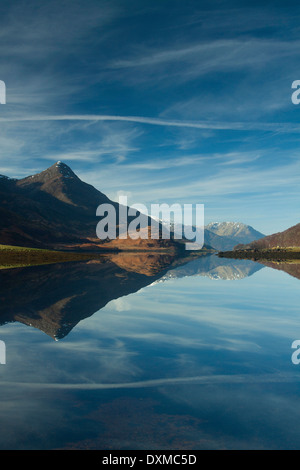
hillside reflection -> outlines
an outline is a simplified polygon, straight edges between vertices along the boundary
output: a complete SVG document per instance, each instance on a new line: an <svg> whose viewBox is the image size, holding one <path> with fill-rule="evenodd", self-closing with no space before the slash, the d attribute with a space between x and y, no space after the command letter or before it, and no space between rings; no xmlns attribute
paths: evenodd
<svg viewBox="0 0 300 470"><path fill-rule="evenodd" d="M199 275L224 280L237 280L251 275L264 267L251 261L227 259L221 259L214 255L191 255L179 258L168 254L145 253L131 254L123 254L105 255L103 258L86 262L75 262L10 269L0 271L0 324L19 322L39 329L56 340L64 338L79 322L99 311L112 300L134 293L155 282L182 277Z"/></svg>

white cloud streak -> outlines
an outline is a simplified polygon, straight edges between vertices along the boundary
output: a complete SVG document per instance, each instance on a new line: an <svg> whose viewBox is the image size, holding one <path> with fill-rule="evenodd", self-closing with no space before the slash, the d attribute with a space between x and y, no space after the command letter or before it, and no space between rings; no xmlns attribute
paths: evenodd
<svg viewBox="0 0 300 470"><path fill-rule="evenodd" d="M280 132L286 133L295 132L300 132L300 125L294 123L266 122L228 122L192 121L165 119L155 118L151 117L133 116L103 115L93 114L86 114L71 115L45 115L13 116L1 117L0 122L23 122L46 121L113 121L128 122L158 126L177 127L183 127L199 129L226 130L249 131L255 131L259 130L263 131Z"/></svg>
<svg viewBox="0 0 300 470"><path fill-rule="evenodd" d="M233 383L237 384L274 383L293 383L298 380L299 382L299 374L265 374L260 376L258 375L252 376L247 374L245 375L216 375L206 376L184 377L179 377L158 379L141 381L124 383L115 383L111 384L99 383L43 383L9 382L2 382L1 386L14 386L28 388L51 389L70 389L93 390L122 389L142 388L159 387L171 385L193 384L204 385Z"/></svg>

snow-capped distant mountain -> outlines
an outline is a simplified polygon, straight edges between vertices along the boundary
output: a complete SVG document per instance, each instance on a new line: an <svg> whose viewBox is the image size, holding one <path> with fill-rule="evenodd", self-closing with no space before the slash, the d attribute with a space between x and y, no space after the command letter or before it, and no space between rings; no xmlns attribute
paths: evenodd
<svg viewBox="0 0 300 470"><path fill-rule="evenodd" d="M240 222L214 222L209 224L205 226L206 231L223 238L223 241L227 240L231 246L222 247L218 249L231 249L238 244L242 243L246 244L264 237L265 235L250 226Z"/></svg>
<svg viewBox="0 0 300 470"><path fill-rule="evenodd" d="M219 251L223 251L232 250L237 244L246 244L264 237L265 235L250 226L240 222L214 222L204 226L204 242L206 246L210 246ZM180 234L184 234L184 229L182 225L178 224L171 224L170 229ZM168 226L170 223L162 220L161 223ZM192 230L196 230L194 226Z"/></svg>

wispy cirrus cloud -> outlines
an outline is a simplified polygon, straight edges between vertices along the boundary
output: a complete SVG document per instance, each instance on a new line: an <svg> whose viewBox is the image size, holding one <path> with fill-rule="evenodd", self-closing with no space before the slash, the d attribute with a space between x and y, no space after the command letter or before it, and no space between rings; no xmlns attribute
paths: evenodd
<svg viewBox="0 0 300 470"><path fill-rule="evenodd" d="M249 67L267 66L265 64L281 58L289 58L297 53L300 43L299 41L287 41L251 38L253 39L226 39L207 41L179 48L173 47L160 50L145 50L128 59L120 59L115 61L110 64L110 68L135 68L152 67L166 65L173 62L179 65L183 62L191 65L184 69L180 77L187 80L192 77L206 74L214 70L235 69ZM145 75L146 80L150 75Z"/></svg>
<svg viewBox="0 0 300 470"><path fill-rule="evenodd" d="M202 190L217 219L224 217L224 197L228 206L238 205L241 220L255 215L255 208L250 208L245 216L244 208L249 192L252 198L259 197L255 189L260 190L260 202L272 192L280 195L283 202L296 201L294 190L298 172L294 166L300 130L299 111L291 102L291 82L298 77L300 8L293 8L293 13L287 6L239 5L234 2L202 3L192 2L184 6L168 1L150 5L133 0L106 2L92 0L67 2L45 0L37 9L34 1L17 0L0 5L0 77L7 84L7 105L0 107L0 172L17 178L40 171L57 160L66 161L80 177L112 196L126 189L135 197L149 201L155 196L164 198L176 194L180 200L197 199ZM268 177L274 177L273 187ZM268 228L260 227L266 233Z"/></svg>
<svg viewBox="0 0 300 470"><path fill-rule="evenodd" d="M32 115L7 116L0 118L0 122L23 122L46 121L90 121L94 122L101 121L107 121L124 122L167 127L183 127L197 129L224 130L251 131L255 131L286 132L300 132L300 124L289 122L252 122L242 121L238 122L198 121L177 120L156 118L155 117L110 115L85 114L71 115L73 114L51 115L44 114L38 115Z"/></svg>

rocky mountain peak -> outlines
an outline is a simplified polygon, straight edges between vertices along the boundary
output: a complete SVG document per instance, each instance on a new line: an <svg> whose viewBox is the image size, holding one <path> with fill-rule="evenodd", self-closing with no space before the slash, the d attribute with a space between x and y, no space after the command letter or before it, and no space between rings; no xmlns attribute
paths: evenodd
<svg viewBox="0 0 300 470"><path fill-rule="evenodd" d="M53 169L52 170L66 178L77 177L70 167L64 163L60 161L57 161L53 166L48 169L49 170Z"/></svg>

